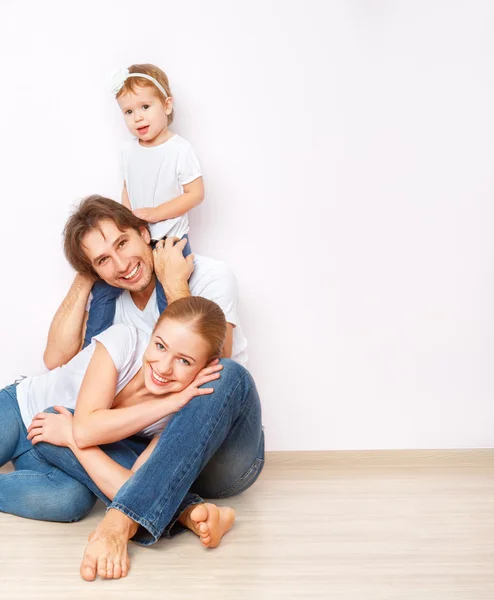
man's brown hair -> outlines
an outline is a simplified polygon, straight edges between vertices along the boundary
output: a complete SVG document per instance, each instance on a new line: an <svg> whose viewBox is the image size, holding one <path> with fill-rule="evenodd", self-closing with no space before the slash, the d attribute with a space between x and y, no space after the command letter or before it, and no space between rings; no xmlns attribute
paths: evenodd
<svg viewBox="0 0 494 600"><path fill-rule="evenodd" d="M97 275L90 261L84 252L82 240L85 235L93 229L101 230L100 221L107 220L114 222L118 229L123 232L128 229L133 229L140 233L143 227L149 231L147 222L137 217L126 207L115 201L99 195L91 195L83 200L70 217L64 228L64 250L67 260L75 270L82 274Z"/></svg>

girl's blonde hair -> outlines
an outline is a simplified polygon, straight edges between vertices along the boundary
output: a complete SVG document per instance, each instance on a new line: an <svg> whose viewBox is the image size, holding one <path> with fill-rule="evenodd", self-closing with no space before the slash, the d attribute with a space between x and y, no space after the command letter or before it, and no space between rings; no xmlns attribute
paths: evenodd
<svg viewBox="0 0 494 600"><path fill-rule="evenodd" d="M157 66L150 64L133 64L128 69L130 73L140 73L148 75L154 78L160 83L167 93L168 97L172 96L167 75ZM118 98L130 92L135 94L137 87L150 87L157 91L162 102L164 104L166 99L164 98L162 93L152 82L145 78L139 77L128 77L125 81L122 87L115 97ZM172 110L168 118L168 124L173 123L174 111L172 105Z"/></svg>
<svg viewBox="0 0 494 600"><path fill-rule="evenodd" d="M205 298L197 296L190 296L172 302L160 316L154 328L153 333L162 322L166 319L174 320L188 325L192 331L199 335L208 344L208 361L221 357L222 352L227 330L226 318L221 308L214 302Z"/></svg>

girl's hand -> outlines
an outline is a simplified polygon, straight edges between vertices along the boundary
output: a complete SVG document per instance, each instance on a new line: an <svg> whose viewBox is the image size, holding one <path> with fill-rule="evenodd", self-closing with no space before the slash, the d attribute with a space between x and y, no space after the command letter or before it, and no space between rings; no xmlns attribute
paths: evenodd
<svg viewBox="0 0 494 600"><path fill-rule="evenodd" d="M64 407L60 406L53 407L60 414L47 413L43 412L36 415L29 427L27 439L31 440L33 445L42 442L50 443L57 446L69 447L74 444L72 432L72 424L73 416L71 412Z"/></svg>
<svg viewBox="0 0 494 600"><path fill-rule="evenodd" d="M182 391L177 393L176 404L177 402L177 412L195 397L210 394L214 392L214 388L201 388L199 387L214 380L219 379L220 375L219 371L224 367L219 363L219 359L215 359L209 363L206 367L199 372L193 382L186 388Z"/></svg>
<svg viewBox="0 0 494 600"><path fill-rule="evenodd" d="M135 216L141 219L150 223L154 223L158 221L156 213L156 209L152 207L147 208L140 208L132 211Z"/></svg>

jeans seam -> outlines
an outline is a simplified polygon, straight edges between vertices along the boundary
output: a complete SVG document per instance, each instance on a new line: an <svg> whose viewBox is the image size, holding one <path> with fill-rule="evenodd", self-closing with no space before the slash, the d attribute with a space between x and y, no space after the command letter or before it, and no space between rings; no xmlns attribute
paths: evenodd
<svg viewBox="0 0 494 600"><path fill-rule="evenodd" d="M149 531L154 539L153 541L138 541L138 543L145 546L150 545L155 541L159 540L159 533L156 527L152 523L145 519L141 517L120 502L114 502L109 506L107 507L107 511L110 509L116 509L123 513L132 520L142 526Z"/></svg>

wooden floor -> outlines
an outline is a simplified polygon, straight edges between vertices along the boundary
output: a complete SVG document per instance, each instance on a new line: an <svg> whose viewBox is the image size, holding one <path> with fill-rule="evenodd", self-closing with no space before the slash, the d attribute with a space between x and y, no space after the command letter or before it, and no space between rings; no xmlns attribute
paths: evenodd
<svg viewBox="0 0 494 600"><path fill-rule="evenodd" d="M217 550L204 550L191 532L148 548L131 545L132 569L125 580L87 583L79 579L78 568L87 536L104 514L101 504L82 523L60 524L36 522L0 514L0 598L29 600L33 598L60 599L137 599L264 600L297 598L367 600L451 600L494 600L494 451L407 452L270 453L262 476L253 488L229 503L237 509L238 521Z"/></svg>

